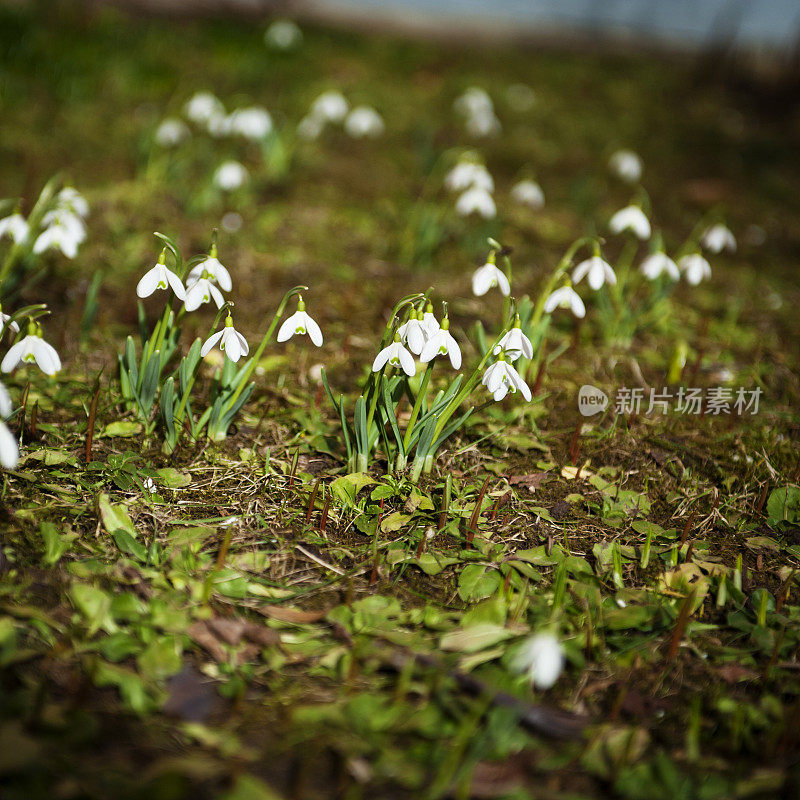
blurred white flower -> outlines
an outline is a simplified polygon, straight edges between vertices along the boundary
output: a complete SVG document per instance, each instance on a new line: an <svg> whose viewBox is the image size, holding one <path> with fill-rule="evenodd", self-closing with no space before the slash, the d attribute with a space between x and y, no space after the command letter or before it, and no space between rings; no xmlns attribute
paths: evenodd
<svg viewBox="0 0 800 800"><path fill-rule="evenodd" d="M224 114L214 114L206 121L205 126L209 134L216 138L222 138L228 136L232 133L231 128L231 118Z"/></svg>
<svg viewBox="0 0 800 800"><path fill-rule="evenodd" d="M373 138L382 135L385 129L385 124L380 114L374 109L368 106L362 105L354 108L347 117L344 124L345 130L348 135L354 138L358 138L369 137Z"/></svg>
<svg viewBox="0 0 800 800"><path fill-rule="evenodd" d="M517 315L515 322L514 327L503 336L494 347L493 354L498 355L503 351L507 358L512 362L523 356L528 359L533 358L533 348L530 339L522 332L519 315Z"/></svg>
<svg viewBox="0 0 800 800"><path fill-rule="evenodd" d="M61 362L58 354L55 349L41 338L41 332L36 325L30 324L26 336L10 348L0 364L0 371L7 373L12 371L21 363L30 364L34 363L46 374L51 376L61 369Z"/></svg>
<svg viewBox="0 0 800 800"><path fill-rule="evenodd" d="M149 297L157 290L166 290L169 286L181 301L186 299L185 289L179 276L165 266L165 253L162 251L157 264L145 273L137 284L136 291L138 297L143 298Z"/></svg>
<svg viewBox="0 0 800 800"><path fill-rule="evenodd" d="M78 247L85 237L85 233L82 228L72 223L80 219L70 214L65 217L53 219L51 224L39 235L34 243L33 250L34 254L40 254L51 249L59 249L68 259L74 259L77 254Z"/></svg>
<svg viewBox="0 0 800 800"><path fill-rule="evenodd" d="M249 346L245 338L238 332L234 329L232 317L228 313L223 329L213 334L206 340L201 349L201 356L205 357L215 345L219 344L219 348L232 362L238 362L242 355L247 356L249 352Z"/></svg>
<svg viewBox="0 0 800 800"><path fill-rule="evenodd" d="M474 137L486 137L500 132L501 126L500 121L492 111L474 114L467 118L466 123L467 132Z"/></svg>
<svg viewBox="0 0 800 800"><path fill-rule="evenodd" d="M299 45L302 40L302 33L299 27L291 20L282 19L274 21L266 30L264 36L264 41L267 46L277 50L287 51Z"/></svg>
<svg viewBox="0 0 800 800"><path fill-rule="evenodd" d="M504 296L510 295L510 286L508 278L495 264L493 253L487 262L473 273L472 280L472 287L473 293L477 296L484 296L491 288L498 287Z"/></svg>
<svg viewBox="0 0 800 800"><path fill-rule="evenodd" d="M0 304L0 331L1 333L6 325L8 329L15 333L19 332L19 327L16 321L11 319L11 315L7 314L2 311L2 304Z"/></svg>
<svg viewBox="0 0 800 800"><path fill-rule="evenodd" d="M516 672L525 672L535 687L541 689L548 689L553 686L563 670L564 664L564 655L562 646L556 637L551 634L541 633L531 637L524 642L511 665Z"/></svg>
<svg viewBox="0 0 800 800"><path fill-rule="evenodd" d="M11 413L13 409L13 406L10 395L4 385L0 381L0 419L8 417Z"/></svg>
<svg viewBox="0 0 800 800"><path fill-rule="evenodd" d="M554 291L545 301L544 310L547 313L551 313L557 308L570 309L576 317L581 318L585 317L585 307L579 295L570 286L566 285Z"/></svg>
<svg viewBox="0 0 800 800"><path fill-rule="evenodd" d="M157 144L163 147L174 147L186 140L191 135L188 126L181 120L177 118L167 118L162 121L155 132L155 140Z"/></svg>
<svg viewBox="0 0 800 800"><path fill-rule="evenodd" d="M544 194L539 184L532 180L526 179L520 181L513 186L510 193L513 200L519 203L529 206L534 209L539 209L543 207L545 202Z"/></svg>
<svg viewBox="0 0 800 800"><path fill-rule="evenodd" d="M491 195L487 190L477 186L473 186L460 195L456 203L456 212L462 216L467 216L475 212L486 219L496 217L496 207L493 199Z"/></svg>
<svg viewBox="0 0 800 800"><path fill-rule="evenodd" d="M6 469L14 469L18 462L19 456L18 445L13 435L4 422L0 421L0 465Z"/></svg>
<svg viewBox="0 0 800 800"><path fill-rule="evenodd" d="M74 187L66 186L58 194L56 200L57 208L66 211L84 218L88 216L89 212L89 207L87 201Z"/></svg>
<svg viewBox="0 0 800 800"><path fill-rule="evenodd" d="M677 281L680 276L678 268L674 261L662 251L658 251L651 254L645 258L640 266L640 271L650 280L655 280L665 271L669 278Z"/></svg>
<svg viewBox="0 0 800 800"><path fill-rule="evenodd" d="M323 336L320 327L305 310L305 304L301 296L298 300L297 311L283 322L278 332L277 339L278 342L284 342L296 334L300 335L307 334L313 343L319 348L323 342Z"/></svg>
<svg viewBox="0 0 800 800"><path fill-rule="evenodd" d="M228 128L231 134L239 135L251 140L260 140L266 137L273 129L272 117L265 108L257 106L234 110L228 117Z"/></svg>
<svg viewBox="0 0 800 800"><path fill-rule="evenodd" d="M728 227L723 224L719 223L708 228L703 234L701 238L701 245L707 250L713 253L719 253L726 249L730 252L735 252L737 247L736 239Z"/></svg>
<svg viewBox="0 0 800 800"><path fill-rule="evenodd" d="M21 213L16 212L0 220L0 238L7 235L17 244L23 242L27 238L29 231L29 225Z"/></svg>
<svg viewBox="0 0 800 800"><path fill-rule="evenodd" d="M207 125L210 120L215 117L225 116L225 108L221 101L213 94L209 92L198 92L184 105L184 113L187 118L199 125Z"/></svg>
<svg viewBox="0 0 800 800"><path fill-rule="evenodd" d="M512 364L508 363L501 351L498 360L487 369L482 379L482 383L493 396L494 400L500 402L510 390L514 394L517 390L522 394L526 401L530 401L532 396L529 388Z"/></svg>
<svg viewBox="0 0 800 800"><path fill-rule="evenodd" d="M572 274L572 282L576 284L580 282L584 277L588 275L588 283L593 290L597 291L607 282L612 285L616 284L617 280L614 271L608 263L598 255L596 255L579 263L575 268Z"/></svg>
<svg viewBox="0 0 800 800"><path fill-rule="evenodd" d="M462 362L462 357L459 345L449 331L449 318L445 316L438 330L430 335L420 354L420 362L427 363L437 356L442 355L448 355L451 363L454 369L459 369Z"/></svg>
<svg viewBox="0 0 800 800"><path fill-rule="evenodd" d="M213 184L223 191L233 191L243 186L249 178L249 174L246 168L240 163L236 161L231 160L225 162L218 167L213 176Z"/></svg>
<svg viewBox="0 0 800 800"><path fill-rule="evenodd" d="M378 353L372 365L372 371L377 372L387 364L391 367L401 367L406 374L410 377L414 376L416 369L414 359L410 352L404 347L400 341L400 335L396 333L393 342Z"/></svg>
<svg viewBox="0 0 800 800"><path fill-rule="evenodd" d="M684 275L687 282L691 285L696 286L702 281L711 277L711 268L709 263L700 253L695 253L686 255L679 259L677 266Z"/></svg>
<svg viewBox="0 0 800 800"><path fill-rule="evenodd" d="M642 240L648 239L651 234L651 228L650 223L646 216L640 207L632 205L622 209L614 214L609 223L609 228L613 234L618 234L627 230L631 231L636 237Z"/></svg>
<svg viewBox="0 0 800 800"><path fill-rule="evenodd" d="M629 183L637 183L641 178L643 167L642 159L634 152L630 150L619 150L612 155L609 160L609 168L612 173L622 180Z"/></svg>
<svg viewBox="0 0 800 800"><path fill-rule="evenodd" d="M454 107L457 112L465 116L473 116L477 114L489 113L493 113L493 103L490 96L484 89L477 87L469 87L458 97L454 103Z"/></svg>
<svg viewBox="0 0 800 800"><path fill-rule="evenodd" d="M463 191L469 188L476 187L488 192L494 192L494 180L484 165L470 160L461 160L448 173L444 181L446 188L452 191Z"/></svg>
<svg viewBox="0 0 800 800"><path fill-rule="evenodd" d="M157 489L156 484L152 477L145 477L142 483L143 488L150 494L155 494Z"/></svg>
<svg viewBox="0 0 800 800"><path fill-rule="evenodd" d="M341 123L345 118L349 109L349 105L345 97L340 92L333 90L325 92L316 98L311 107L310 114L318 119L335 123Z"/></svg>
<svg viewBox="0 0 800 800"><path fill-rule="evenodd" d="M322 132L325 126L325 120L318 117L312 114L307 114L298 124L297 130L300 137L307 140L313 140L318 138Z"/></svg>
<svg viewBox="0 0 800 800"><path fill-rule="evenodd" d="M220 262L216 256L216 248L213 244L211 251L205 259L192 268L187 279L187 284L190 286L199 279L203 277L203 273L206 272L209 278L219 284L222 290L230 292L232 288L232 282L230 274L226 267Z"/></svg>
<svg viewBox="0 0 800 800"><path fill-rule="evenodd" d="M409 320L398 328L398 333L402 343L404 343L413 354L418 355L422 352L429 335L433 333L425 323L420 312L418 312L412 307L409 317ZM437 322L434 330L438 331L439 327Z"/></svg>

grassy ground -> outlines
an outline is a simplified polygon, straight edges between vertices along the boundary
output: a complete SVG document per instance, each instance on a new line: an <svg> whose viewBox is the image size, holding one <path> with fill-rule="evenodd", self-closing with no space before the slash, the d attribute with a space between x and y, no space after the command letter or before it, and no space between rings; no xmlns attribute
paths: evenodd
<svg viewBox="0 0 800 800"><path fill-rule="evenodd" d="M298 51L278 54L264 48L260 23L135 21L113 12L36 4L0 10L0 194L33 200L48 177L63 170L91 202L90 236L74 263L55 257L7 303L48 302L47 338L59 345L66 367L54 380L24 369L6 382L17 400L27 391L26 414L11 423L22 435L24 459L0 484L0 784L3 798L527 798L770 798L799 792L800 564L797 266L800 248L796 114L762 117L748 97L728 92L686 61L424 43L309 28ZM335 390L354 395L394 301L431 284L446 299L468 360L473 320L497 324L497 298L471 299L469 276L484 259L487 234L514 248L515 292L535 294L571 241L605 229L608 216L630 200L630 190L606 176L605 160L620 145L642 154L653 217L673 250L711 207L722 207L741 244L737 254L713 257L713 280L696 289L680 285L665 315L626 346L607 342L593 308L582 326L558 316L547 351L566 350L548 367L533 405L522 415L516 402L486 408L447 446L431 476L416 487L376 466L351 504L331 487L345 472L336 424L311 367L324 362ZM231 436L220 444L183 442L171 457L125 413L115 376L116 351L136 325L135 283L157 254L154 229L175 237L186 252L201 252L225 211L241 214L241 231L220 234L220 257L234 275L237 326L255 342L284 291L300 282L312 287L306 301L326 334L322 352L304 343L269 347L255 391ZM154 127L198 89L211 89L231 107L262 102L286 132L327 87L379 108L388 132L375 141L353 141L339 131L297 145L285 175L262 169L257 151L205 139L174 157L151 145ZM593 417L576 436L578 387L662 386L676 345L689 346L683 385L762 388L759 415ZM464 145L478 147L496 180L499 217L488 224L457 218L441 183L443 153ZM568 667L552 690L536 692L508 667L518 640L546 628L564 640ZM469 85L481 85L494 97L503 135L476 143L467 137L451 103ZM208 190L208 177L227 150L254 169L252 185L227 201ZM533 213L510 202L509 187L531 169L547 195L546 209ZM505 90L522 81L536 92L530 110L513 110ZM87 287L101 275L95 324L82 332ZM88 410L102 368L94 445L85 459ZM187 325L184 342L207 326L208 314ZM621 246L611 238L605 251L614 264ZM446 475L454 488L443 510Z"/></svg>

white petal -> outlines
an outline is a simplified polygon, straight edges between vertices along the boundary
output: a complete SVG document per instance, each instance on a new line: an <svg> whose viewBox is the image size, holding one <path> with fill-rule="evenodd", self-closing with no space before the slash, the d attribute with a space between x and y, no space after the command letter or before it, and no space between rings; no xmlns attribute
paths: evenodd
<svg viewBox="0 0 800 800"><path fill-rule="evenodd" d="M323 336L319 325L306 313L306 322L308 335L314 345L318 347L322 346L323 342Z"/></svg>
<svg viewBox="0 0 800 800"><path fill-rule="evenodd" d="M446 334L447 350L453 368L457 370L461 368L462 358L460 348L456 340L448 333Z"/></svg>
<svg viewBox="0 0 800 800"><path fill-rule="evenodd" d="M569 301L571 309L575 316L582 319L585 315L585 306L579 295L570 289Z"/></svg>
<svg viewBox="0 0 800 800"><path fill-rule="evenodd" d="M18 462L19 453L17 443L13 435L9 429L4 423L0 422L0 464L6 469L14 469Z"/></svg>
<svg viewBox="0 0 800 800"><path fill-rule="evenodd" d="M27 336L12 346L8 351L0 364L0 371L7 373L15 369L28 351L29 345L28 339L32 337Z"/></svg>
<svg viewBox="0 0 800 800"><path fill-rule="evenodd" d="M232 327L225 327L223 334L223 340L221 344L221 348L232 362L238 362L241 356L241 348L235 332Z"/></svg>
<svg viewBox="0 0 800 800"><path fill-rule="evenodd" d="M486 265L480 268L473 274L472 281L472 285L473 293L477 296L482 296L486 294L491 287L492 283L491 271L487 271L486 267L491 265Z"/></svg>
<svg viewBox="0 0 800 800"><path fill-rule="evenodd" d="M372 371L375 372L379 371L387 362L392 354L392 343L388 346L380 351L374 360L372 366Z"/></svg>
<svg viewBox="0 0 800 800"><path fill-rule="evenodd" d="M11 398L6 388L0 383L0 417L8 417L11 413L13 409Z"/></svg>
<svg viewBox="0 0 800 800"><path fill-rule="evenodd" d="M205 357L217 343L222 337L224 333L224 329L213 334L206 340L201 349L201 357Z"/></svg>
<svg viewBox="0 0 800 800"><path fill-rule="evenodd" d="M205 288L203 285L204 281L198 280L191 285L186 292L185 303L185 308L187 312L195 311L202 304L205 294Z"/></svg>
<svg viewBox="0 0 800 800"><path fill-rule="evenodd" d="M182 301L185 300L186 295L186 291L179 277L173 272L167 269L166 274L167 279L174 293L178 299Z"/></svg>
<svg viewBox="0 0 800 800"><path fill-rule="evenodd" d="M588 273L588 281L590 288L596 291L602 287L605 280L605 272L600 259L592 259L592 263Z"/></svg>
<svg viewBox="0 0 800 800"><path fill-rule="evenodd" d="M217 287L213 284L209 283L208 285L208 289L212 297L218 308L221 308L224 303L224 299L221 293Z"/></svg>
<svg viewBox="0 0 800 800"><path fill-rule="evenodd" d="M440 338L439 334L435 334L427 340L419 355L421 363L428 363L439 354Z"/></svg>
<svg viewBox="0 0 800 800"><path fill-rule="evenodd" d="M510 292L510 285L507 276L497 267L495 276L501 293L505 296L509 296Z"/></svg>
<svg viewBox="0 0 800 800"><path fill-rule="evenodd" d="M145 273L137 284L136 291L138 297L145 298L153 294L159 287L159 283L161 279L161 271L158 264Z"/></svg>
<svg viewBox="0 0 800 800"><path fill-rule="evenodd" d="M416 371L415 361L413 357L406 348L401 345L398 346L397 354L401 365L405 373L410 377L414 375Z"/></svg>
<svg viewBox="0 0 800 800"><path fill-rule="evenodd" d="M241 351L241 353L245 356L249 355L249 345L243 335L237 332L234 332L238 340Z"/></svg>
<svg viewBox="0 0 800 800"><path fill-rule="evenodd" d="M568 287L562 287L562 288L555 290L547 299L544 306L544 311L547 313L552 313L559 305L564 294L564 290Z"/></svg>
<svg viewBox="0 0 800 800"><path fill-rule="evenodd" d="M34 337L28 337L33 339L30 345L30 349L33 354L37 364L44 373L52 376L61 369L61 363L59 355L53 347L38 336Z"/></svg>
<svg viewBox="0 0 800 800"><path fill-rule="evenodd" d="M589 272L592 265L592 259L586 259L578 264L573 271L572 276L572 282L576 284L580 282Z"/></svg>

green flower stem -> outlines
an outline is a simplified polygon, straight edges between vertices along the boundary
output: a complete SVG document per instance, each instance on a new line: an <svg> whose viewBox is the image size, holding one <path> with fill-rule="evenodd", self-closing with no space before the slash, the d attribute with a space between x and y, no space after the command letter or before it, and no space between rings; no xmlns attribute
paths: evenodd
<svg viewBox="0 0 800 800"><path fill-rule="evenodd" d="M434 365L433 358L428 364L420 384L419 388L403 440L403 449L407 454L414 426L420 410L422 402L426 395L429 381Z"/></svg>

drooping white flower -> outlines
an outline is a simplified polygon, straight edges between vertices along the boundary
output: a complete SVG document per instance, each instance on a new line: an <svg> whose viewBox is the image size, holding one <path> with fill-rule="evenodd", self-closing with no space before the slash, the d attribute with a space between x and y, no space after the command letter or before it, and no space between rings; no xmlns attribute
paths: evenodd
<svg viewBox="0 0 800 800"><path fill-rule="evenodd" d="M264 139L273 129L272 117L265 108L257 106L234 110L228 117L228 126L230 133L241 136L253 141Z"/></svg>
<svg viewBox="0 0 800 800"><path fill-rule="evenodd" d="M414 376L416 371L416 367L413 356L403 345L400 340L400 336L396 332L393 342L379 352L372 365L372 371L377 372L383 368L387 364L391 367L400 367L410 377Z"/></svg>
<svg viewBox="0 0 800 800"><path fill-rule="evenodd" d="M695 286L705 279L711 278L711 268L709 262L699 253L693 253L683 256L678 262L678 267L690 285Z"/></svg>
<svg viewBox="0 0 800 800"><path fill-rule="evenodd" d="M143 298L149 297L157 290L166 290L169 286L181 301L186 300L186 293L182 282L178 276L165 265L166 250L162 250L156 265L146 272L137 284L136 291L138 297Z"/></svg>
<svg viewBox="0 0 800 800"><path fill-rule="evenodd" d="M19 456L18 445L13 435L4 422L0 421L0 466L6 469L14 469L18 462Z"/></svg>
<svg viewBox="0 0 800 800"><path fill-rule="evenodd" d="M648 239L651 234L651 226L649 221L640 207L636 206L628 206L615 213L612 217L609 223L609 228L613 234L618 234L626 230L631 231L636 237L642 240Z"/></svg>
<svg viewBox="0 0 800 800"><path fill-rule="evenodd" d="M302 39L302 33L299 27L291 20L284 19L280 20L275 20L267 29L264 35L265 44L273 49L277 50L286 51L294 48L299 45Z"/></svg>
<svg viewBox="0 0 800 800"><path fill-rule="evenodd" d="M467 216L475 212L486 219L496 217L496 207L493 199L490 193L486 190L477 186L473 186L460 195L456 204L456 212L462 216Z"/></svg>
<svg viewBox="0 0 800 800"><path fill-rule="evenodd" d="M609 168L612 173L622 180L629 183L637 183L641 178L643 168L643 164L641 159L634 151L624 149L616 152L609 158Z"/></svg>
<svg viewBox="0 0 800 800"><path fill-rule="evenodd" d="M479 87L469 87L458 97L454 103L454 107L457 112L465 116L472 116L483 113L493 112L494 108L491 98L485 90Z"/></svg>
<svg viewBox="0 0 800 800"><path fill-rule="evenodd" d="M61 224L52 224L39 235L34 243L33 252L38 255L51 249L59 249L63 255L70 259L74 259L77 254L78 247L84 237L77 235L74 227Z"/></svg>
<svg viewBox="0 0 800 800"><path fill-rule="evenodd" d="M167 118L160 123L155 133L155 140L158 145L162 147L174 147L186 140L190 135L189 129L183 121L177 118Z"/></svg>
<svg viewBox="0 0 800 800"><path fill-rule="evenodd" d="M345 97L339 92L334 90L330 90L323 93L313 102L310 111L311 115L321 120L336 123L342 122L345 118L349 109L349 104Z"/></svg>
<svg viewBox="0 0 800 800"><path fill-rule="evenodd" d="M356 107L350 112L345 121L344 125L346 133L353 138L361 138L368 137L373 138L381 136L386 128L382 117L374 108L364 105Z"/></svg>
<svg viewBox="0 0 800 800"><path fill-rule="evenodd" d="M206 121L205 126L209 134L216 138L222 138L232 134L231 125L231 117L224 114L215 114Z"/></svg>
<svg viewBox="0 0 800 800"><path fill-rule="evenodd" d="M20 364L34 363L46 374L52 376L61 369L61 362L58 354L54 348L42 339L39 327L33 323L29 323L28 334L10 348L0 364L0 371L7 373L12 371Z"/></svg>
<svg viewBox="0 0 800 800"><path fill-rule="evenodd" d="M585 307L579 295L568 284L554 291L545 301L544 310L547 313L551 313L557 308L569 308L576 317L581 318L585 317Z"/></svg>
<svg viewBox="0 0 800 800"><path fill-rule="evenodd" d="M187 118L199 125L206 125L214 117L225 116L225 108L221 101L213 94L209 92L198 92L184 105L184 113Z"/></svg>
<svg viewBox="0 0 800 800"><path fill-rule="evenodd" d="M207 257L192 268L187 279L187 284L190 286L196 281L202 277L205 271L209 278L219 284L222 290L229 292L232 290L232 282L230 274L226 267L217 259L217 249L213 243Z"/></svg>
<svg viewBox="0 0 800 800"><path fill-rule="evenodd" d="M11 398L5 386L0 381L0 419L8 417L11 413L13 409Z"/></svg>
<svg viewBox="0 0 800 800"><path fill-rule="evenodd" d="M22 215L18 211L0 220L0 238L8 235L17 245L27 239L29 231L29 225Z"/></svg>
<svg viewBox="0 0 800 800"><path fill-rule="evenodd" d="M728 227L721 223L717 223L706 230L701 237L701 245L707 250L713 253L719 253L726 249L730 252L735 252L737 247L736 239Z"/></svg>
<svg viewBox="0 0 800 800"><path fill-rule="evenodd" d="M543 192L539 184L534 181L529 179L519 181L511 188L511 195L512 199L521 204L527 205L534 209L541 209L544 205L545 200Z"/></svg>
<svg viewBox="0 0 800 800"><path fill-rule="evenodd" d="M56 200L57 206L60 210L64 210L77 215L83 218L87 217L89 213L89 207L87 201L74 187L68 186L62 189L58 194Z"/></svg>
<svg viewBox="0 0 800 800"><path fill-rule="evenodd" d="M531 341L521 329L521 324L519 315L517 315L515 320L514 327L503 336L494 347L493 354L498 356L502 351L511 362L515 361L522 356L528 359L533 358L533 349Z"/></svg>
<svg viewBox="0 0 800 800"><path fill-rule="evenodd" d="M233 160L229 160L220 165L215 172L213 176L213 184L223 191L233 191L239 188L245 184L249 178L249 174L246 168L240 163Z"/></svg>
<svg viewBox="0 0 800 800"><path fill-rule="evenodd" d="M533 684L537 688L546 690L553 686L563 670L564 664L564 655L562 646L556 637L547 633L541 633L533 636L524 642L512 664L514 671L526 673Z"/></svg>
<svg viewBox="0 0 800 800"><path fill-rule="evenodd" d="M75 240L79 245L86 237L86 225L82 217L72 210L65 207L56 207L55 209L48 212L42 217L42 224L43 228L64 227Z"/></svg>
<svg viewBox="0 0 800 800"><path fill-rule="evenodd" d="M300 137L307 140L314 140L318 138L324 129L325 124L325 120L318 117L312 114L307 114L298 124L297 130Z"/></svg>
<svg viewBox="0 0 800 800"><path fill-rule="evenodd" d="M190 312L196 310L202 304L209 303L212 299L218 308L221 308L224 302L222 294L215 284L211 281L209 273L203 272L200 278L191 283L186 290L184 303L185 311Z"/></svg>
<svg viewBox="0 0 800 800"><path fill-rule="evenodd" d="M420 357L420 361L424 363L430 362L434 358L440 355L448 355L451 363L454 369L459 369L462 362L462 356L459 345L452 335L449 331L449 318L445 315L438 330L430 335L422 350Z"/></svg>
<svg viewBox="0 0 800 800"><path fill-rule="evenodd" d="M413 354L420 355L431 331L425 322L421 313L416 311L412 306L408 321L398 328L398 333L402 343L404 343ZM436 331L440 327L436 323Z"/></svg>
<svg viewBox="0 0 800 800"><path fill-rule="evenodd" d="M501 129L501 125L499 120L492 110L471 115L467 118L465 127L470 136L477 137L487 137L499 133Z"/></svg>
<svg viewBox="0 0 800 800"><path fill-rule="evenodd" d="M607 282L612 285L616 284L617 280L614 272L610 265L599 255L595 255L583 261L576 266L572 274L572 282L576 284L580 282L585 276L588 276L588 283L593 290L597 291Z"/></svg>
<svg viewBox="0 0 800 800"><path fill-rule="evenodd" d="M249 352L249 346L244 336L234 329L232 317L228 314L223 329L210 336L203 345L201 349L201 356L205 357L215 345L219 344L219 349L226 354L231 361L238 362L242 355L247 356Z"/></svg>
<svg viewBox="0 0 800 800"><path fill-rule="evenodd" d="M494 400L500 402L510 390L513 394L518 390L527 401L531 401L531 392L529 388L512 364L507 362L503 353L501 351L497 361L486 370L482 379L482 383L493 396Z"/></svg>
<svg viewBox="0 0 800 800"><path fill-rule="evenodd" d="M473 293L477 296L484 296L491 288L498 287L504 296L510 295L510 286L508 278L496 265L494 253L491 253L486 263L475 271L472 277L472 287Z"/></svg>
<svg viewBox="0 0 800 800"><path fill-rule="evenodd" d="M433 312L433 307L432 302L428 301L422 318L422 322L428 336L436 332L440 328L439 323Z"/></svg>
<svg viewBox="0 0 800 800"><path fill-rule="evenodd" d="M650 280L655 280L662 274L666 272L667 276L671 279L677 281L680 276L678 268L674 261L664 251L656 251L645 258L640 266L640 271Z"/></svg>
<svg viewBox="0 0 800 800"><path fill-rule="evenodd" d="M283 322L278 332L277 339L278 342L284 342L296 334L300 335L307 334L313 343L319 348L323 342L323 335L318 325L305 310L305 304L303 298L298 297L297 311Z"/></svg>
<svg viewBox="0 0 800 800"><path fill-rule="evenodd" d="M473 187L478 187L490 193L494 191L494 180L484 165L470 160L461 160L447 175L444 182L447 189L460 192Z"/></svg>

